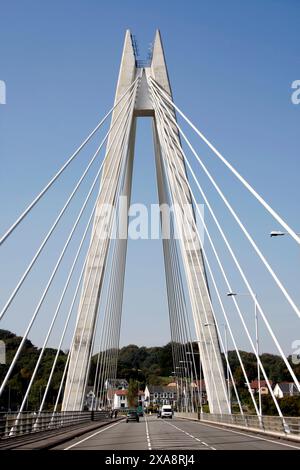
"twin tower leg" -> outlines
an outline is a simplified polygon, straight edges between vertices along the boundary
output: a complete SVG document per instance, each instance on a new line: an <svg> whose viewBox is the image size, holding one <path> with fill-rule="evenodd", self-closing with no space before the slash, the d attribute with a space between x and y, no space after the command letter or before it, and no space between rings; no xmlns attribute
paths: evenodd
<svg viewBox="0 0 300 470"><path fill-rule="evenodd" d="M168 179L168 190L171 195L173 204L177 206L187 222L181 234L180 248L189 294L195 328L209 405L211 413L230 413L219 343L198 234L195 230L195 220L180 141L176 126L172 124L172 151L167 154L164 150L166 146L156 113L153 99L150 92L147 77L152 77L159 86L172 98L160 33L156 33L151 64L147 67L139 67L135 55L130 31L126 31L125 39L115 99L115 104L139 76L139 87L132 86L132 110L125 107L121 114L122 102L114 110L111 123L111 132L108 139L106 160L103 169L99 194L85 270L74 338L71 348L69 364L62 406L62 411L76 411L82 409L85 395L93 337L110 243L111 222L103 212L107 205L117 205L119 194L127 197L127 207L130 203L136 122L138 116L150 116L153 120L153 131L159 203L164 205L168 200L165 179ZM122 120L130 119L125 134L121 139L115 137ZM126 252L127 235L118 241ZM121 274L120 278L124 280L125 258L120 267ZM166 238L163 242L164 255L170 248ZM168 108L175 120L174 108ZM163 165L163 155L168 159L167 164ZM127 220L123 220L123 225L127 228ZM122 170L122 165L125 160L126 168ZM123 293L124 284L119 287ZM176 177L171 169L176 170ZM121 174L125 175L121 182Z"/></svg>

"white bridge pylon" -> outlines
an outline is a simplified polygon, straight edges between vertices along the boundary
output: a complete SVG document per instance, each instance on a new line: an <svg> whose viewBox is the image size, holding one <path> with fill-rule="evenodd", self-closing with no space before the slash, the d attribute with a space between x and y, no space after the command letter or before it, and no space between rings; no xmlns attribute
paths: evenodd
<svg viewBox="0 0 300 470"><path fill-rule="evenodd" d="M172 100L172 96L160 33L156 32L151 62L146 65L137 61L130 31L127 30L125 40L115 98L116 104L128 89L131 90L130 106L120 111L121 104L113 111L105 161L103 169L91 240L87 257L74 337L71 349L62 407L63 411L82 410L89 371L89 359L93 346L93 339L104 276L106 270L112 227L102 213L103 205L116 205L120 196L127 196L127 206L130 204L136 123L136 119L141 116L149 116L153 122L153 133L159 201L160 205L168 203L171 196L173 205L177 207L187 222L180 232L180 252L184 269L194 324L208 400L210 412L224 414L230 412L227 390L214 314L209 292L199 236L195 228L195 219L178 130L170 118L172 137L166 142L151 89L151 77ZM126 236L118 241L125 254L119 267L121 274L118 288L123 293L127 240ZM169 239L163 239L163 246L165 261L170 249ZM168 289L169 308L172 303L171 294L173 289ZM176 120L175 109L170 104L169 111ZM127 228L127 220L122 220L123 225ZM116 138L121 127L121 138ZM122 309L122 295L119 308Z"/></svg>

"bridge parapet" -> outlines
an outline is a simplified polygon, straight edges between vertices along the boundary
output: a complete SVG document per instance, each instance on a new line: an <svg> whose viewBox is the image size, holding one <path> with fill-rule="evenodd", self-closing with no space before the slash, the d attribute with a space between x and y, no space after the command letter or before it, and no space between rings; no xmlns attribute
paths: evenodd
<svg viewBox="0 0 300 470"><path fill-rule="evenodd" d="M275 437L282 437L300 442L300 417L285 417L281 418L280 416L264 416L260 417L256 415L226 414L222 415L220 414L202 413L176 413L176 417L203 422L204 423L213 424L250 431L252 432L266 434Z"/></svg>
<svg viewBox="0 0 300 470"><path fill-rule="evenodd" d="M3 439L35 433L76 426L94 421L103 421L111 419L113 417L109 411L70 411L66 412L48 412L36 413L32 412L12 413L0 413L0 440Z"/></svg>

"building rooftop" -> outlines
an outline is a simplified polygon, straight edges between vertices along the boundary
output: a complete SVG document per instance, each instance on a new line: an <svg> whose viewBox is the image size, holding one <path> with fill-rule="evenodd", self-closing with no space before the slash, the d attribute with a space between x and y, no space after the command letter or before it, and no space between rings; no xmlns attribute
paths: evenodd
<svg viewBox="0 0 300 470"><path fill-rule="evenodd" d="M294 382L282 382L277 384L280 388L283 393L297 393L298 391L298 390Z"/></svg>
<svg viewBox="0 0 300 470"><path fill-rule="evenodd" d="M251 390L252 389L258 389L259 387L259 381L257 380L252 380L250 383ZM268 387L267 382L264 380L260 380L260 387ZM270 379L269 381L271 386L273 385L273 383Z"/></svg>

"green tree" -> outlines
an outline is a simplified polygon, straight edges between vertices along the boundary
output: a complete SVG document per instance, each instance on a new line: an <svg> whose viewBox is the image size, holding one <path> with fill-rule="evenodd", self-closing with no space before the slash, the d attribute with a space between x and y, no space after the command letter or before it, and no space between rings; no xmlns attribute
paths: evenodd
<svg viewBox="0 0 300 470"><path fill-rule="evenodd" d="M128 398L128 406L131 407L137 407L138 403L138 399L139 385L138 381L132 380L132 378L129 382L127 398Z"/></svg>
<svg viewBox="0 0 300 470"><path fill-rule="evenodd" d="M281 408L282 412L284 416L300 416L300 397L298 396L286 396L279 400L279 404Z"/></svg>
<svg viewBox="0 0 300 470"><path fill-rule="evenodd" d="M146 385L164 385L170 381L170 376L173 369L172 349L186 347L181 344L169 343L164 346L142 347L132 344L121 348L118 352L117 377L125 379L132 384L130 388L133 399L133 407L137 402L137 383L142 391ZM23 399L39 355L40 349L33 345L27 338L5 389L0 399L0 410L4 411L8 409L15 411ZM27 401L26 410L36 410L40 403L46 388L48 379L56 353L56 349L46 348ZM245 383L245 378L236 351L228 351L228 357L236 384L245 412L251 413L255 412L252 401ZM260 357L268 376L274 383L284 381L292 381L282 357L264 352ZM67 354L60 350L57 363L46 398L45 409L49 410L53 409L67 358ZM5 340L6 350L6 364L0 364L0 383L4 378L22 338L9 331L0 329L0 340ZM300 397L285 397L279 401L284 415L289 416L300 416ZM255 354L244 351L239 351L250 381L257 378L257 366ZM264 414L277 414L272 399L269 395L263 398L263 408ZM94 384L98 354L92 357L89 380L90 385ZM291 355L288 360L296 376L300 378L300 364L293 364ZM195 356L195 362L198 376L199 378L199 356ZM100 351L100 364L109 351ZM192 349L198 353L198 343L192 343ZM226 368L224 355L222 354L223 363ZM259 394L254 394L257 401ZM190 349L190 344L185 346Z"/></svg>

